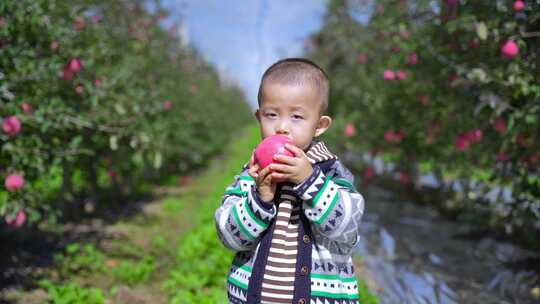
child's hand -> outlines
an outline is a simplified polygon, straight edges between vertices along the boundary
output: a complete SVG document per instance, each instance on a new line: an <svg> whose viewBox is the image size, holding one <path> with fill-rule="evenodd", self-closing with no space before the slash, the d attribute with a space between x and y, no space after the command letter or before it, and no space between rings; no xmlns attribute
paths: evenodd
<svg viewBox="0 0 540 304"><path fill-rule="evenodd" d="M276 183L272 182L272 175L269 166L263 169L257 173L259 169L259 165L254 162L254 157L250 160L248 174L255 179L256 187L257 185L257 190L261 198L265 202L269 202L273 200L275 195L276 187Z"/></svg>
<svg viewBox="0 0 540 304"><path fill-rule="evenodd" d="M272 175L273 178L280 178L285 179L296 184L299 184L306 180L313 172L313 167L303 150L295 146L290 144L286 144L286 148L296 156L292 157L276 154L273 159L283 163L284 164L278 164L274 163L269 166L273 172Z"/></svg>

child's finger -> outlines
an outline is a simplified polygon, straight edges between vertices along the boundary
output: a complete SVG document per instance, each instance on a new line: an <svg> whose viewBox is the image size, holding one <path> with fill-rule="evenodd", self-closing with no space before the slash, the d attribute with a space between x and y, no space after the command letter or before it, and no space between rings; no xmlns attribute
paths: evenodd
<svg viewBox="0 0 540 304"><path fill-rule="evenodd" d="M277 154L273 156L273 159L282 163L288 164L291 165L295 165L297 160L295 159L297 158L293 157L282 155Z"/></svg>
<svg viewBox="0 0 540 304"><path fill-rule="evenodd" d="M251 156L251 158L249 162L249 167L251 167L255 165L256 164L255 162L255 158L253 153Z"/></svg>
<svg viewBox="0 0 540 304"><path fill-rule="evenodd" d="M274 184L273 180L275 179L272 176L272 172L273 171L269 170L267 171L266 171L264 176L261 175L261 184L267 186L273 186Z"/></svg>
<svg viewBox="0 0 540 304"><path fill-rule="evenodd" d="M268 173L263 180L263 183L267 185L271 185L272 183L273 178L272 174L273 173L269 171L269 175Z"/></svg>
<svg viewBox="0 0 540 304"><path fill-rule="evenodd" d="M286 178L290 175L288 174L287 174L276 172L272 172L271 176L272 176L273 179L288 179Z"/></svg>
<svg viewBox="0 0 540 304"><path fill-rule="evenodd" d="M270 166L268 166L266 167L259 172L259 175L264 179L270 172L271 171Z"/></svg>
<svg viewBox="0 0 540 304"><path fill-rule="evenodd" d="M248 171L248 173L251 177L256 178L257 178L258 174L257 172L258 170L258 165L253 165L255 166L250 167Z"/></svg>
<svg viewBox="0 0 540 304"><path fill-rule="evenodd" d="M305 154L303 150L294 145L290 144L286 144L285 147L285 148L291 152L296 156L294 157L303 157Z"/></svg>
<svg viewBox="0 0 540 304"><path fill-rule="evenodd" d="M270 167L272 171L278 171L282 173L292 173L294 169L292 166L281 164L271 164Z"/></svg>

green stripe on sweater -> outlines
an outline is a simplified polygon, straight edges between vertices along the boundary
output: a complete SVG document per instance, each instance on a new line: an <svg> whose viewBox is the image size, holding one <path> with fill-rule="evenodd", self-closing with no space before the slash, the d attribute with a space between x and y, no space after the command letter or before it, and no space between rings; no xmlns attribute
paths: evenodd
<svg viewBox="0 0 540 304"><path fill-rule="evenodd" d="M238 206L234 205L233 210L234 217L240 229L247 237L249 239L252 241L255 240L255 236L251 235L251 234L245 227L243 223L240 219L237 211L237 207Z"/></svg>
<svg viewBox="0 0 540 304"><path fill-rule="evenodd" d="M234 285L243 289L247 290L248 286L245 284L233 278L229 277L228 280L230 283Z"/></svg>
<svg viewBox="0 0 540 304"><path fill-rule="evenodd" d="M359 295L358 293L354 294L338 293L320 292L312 291L311 294L312 298L314 296L321 297L325 297L339 299L353 299L357 300L359 299Z"/></svg>
<svg viewBox="0 0 540 304"><path fill-rule="evenodd" d="M341 186L343 186L352 190L354 190L354 186L347 180L342 178L338 178L333 180L335 183Z"/></svg>
<svg viewBox="0 0 540 304"><path fill-rule="evenodd" d="M320 197L325 191L331 178L332 177L328 176L325 181L323 186L312 201L312 204L309 206L312 208L314 207L320 198Z"/></svg>
<svg viewBox="0 0 540 304"><path fill-rule="evenodd" d="M249 215L257 224L263 228L263 230L267 228L268 226L268 225L256 216L251 209L251 207L247 200L247 198L244 204Z"/></svg>
<svg viewBox="0 0 540 304"><path fill-rule="evenodd" d="M253 272L252 271L252 267L242 264L238 263L237 261L233 261L233 265L234 265L243 270L249 273Z"/></svg>
<svg viewBox="0 0 540 304"><path fill-rule="evenodd" d="M244 175L239 177L240 180L244 180L253 182L255 181L251 176L247 175Z"/></svg>
<svg viewBox="0 0 540 304"><path fill-rule="evenodd" d="M335 204L336 204L339 198L339 192L336 192L335 196L334 196L333 200L328 208L325 212L319 219L320 220L315 221L315 223L320 225L321 224L324 222L334 208Z"/></svg>
<svg viewBox="0 0 540 304"><path fill-rule="evenodd" d="M354 277L350 278L345 278L338 275L330 274L311 274L311 278L317 279L332 280L339 280L345 283L350 282L355 282L358 280Z"/></svg>
<svg viewBox="0 0 540 304"><path fill-rule="evenodd" d="M231 188L226 190L225 193L227 195L235 194L236 195L240 196L245 197L247 196L247 192L241 191L240 187L236 187L238 188Z"/></svg>

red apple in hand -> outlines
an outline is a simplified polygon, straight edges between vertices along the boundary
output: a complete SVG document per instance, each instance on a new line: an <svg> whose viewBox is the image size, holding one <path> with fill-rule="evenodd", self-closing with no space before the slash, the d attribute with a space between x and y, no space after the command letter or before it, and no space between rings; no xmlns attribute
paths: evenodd
<svg viewBox="0 0 540 304"><path fill-rule="evenodd" d="M285 148L286 143L292 144L292 140L287 136L278 134L266 137L256 148L254 154L254 158L255 162L259 165L259 171L263 169L269 165L274 162L279 163L273 159L274 155L278 154L293 157L295 155ZM273 179L273 181L278 182L284 182L280 179Z"/></svg>

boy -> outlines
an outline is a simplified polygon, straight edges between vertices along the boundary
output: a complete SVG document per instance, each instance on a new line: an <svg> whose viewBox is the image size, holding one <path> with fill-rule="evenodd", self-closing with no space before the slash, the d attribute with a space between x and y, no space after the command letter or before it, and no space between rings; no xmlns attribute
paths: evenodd
<svg viewBox="0 0 540 304"><path fill-rule="evenodd" d="M330 127L332 119L325 115L328 106L329 92L329 81L324 71L314 63L305 59L292 58L279 61L266 70L262 78L258 95L259 109L254 113L260 125L263 138L276 134L282 134L290 137L294 145L286 145L295 157L281 156L273 157L278 163L274 163L258 172L259 168L252 158L249 163L226 191L221 205L214 214L218 234L224 245L236 252L228 278L228 295L230 303L358 303L358 289L351 254L358 241L358 225L364 209L364 198L353 188L353 176L322 142L313 141ZM277 184L273 179L286 180Z"/></svg>

